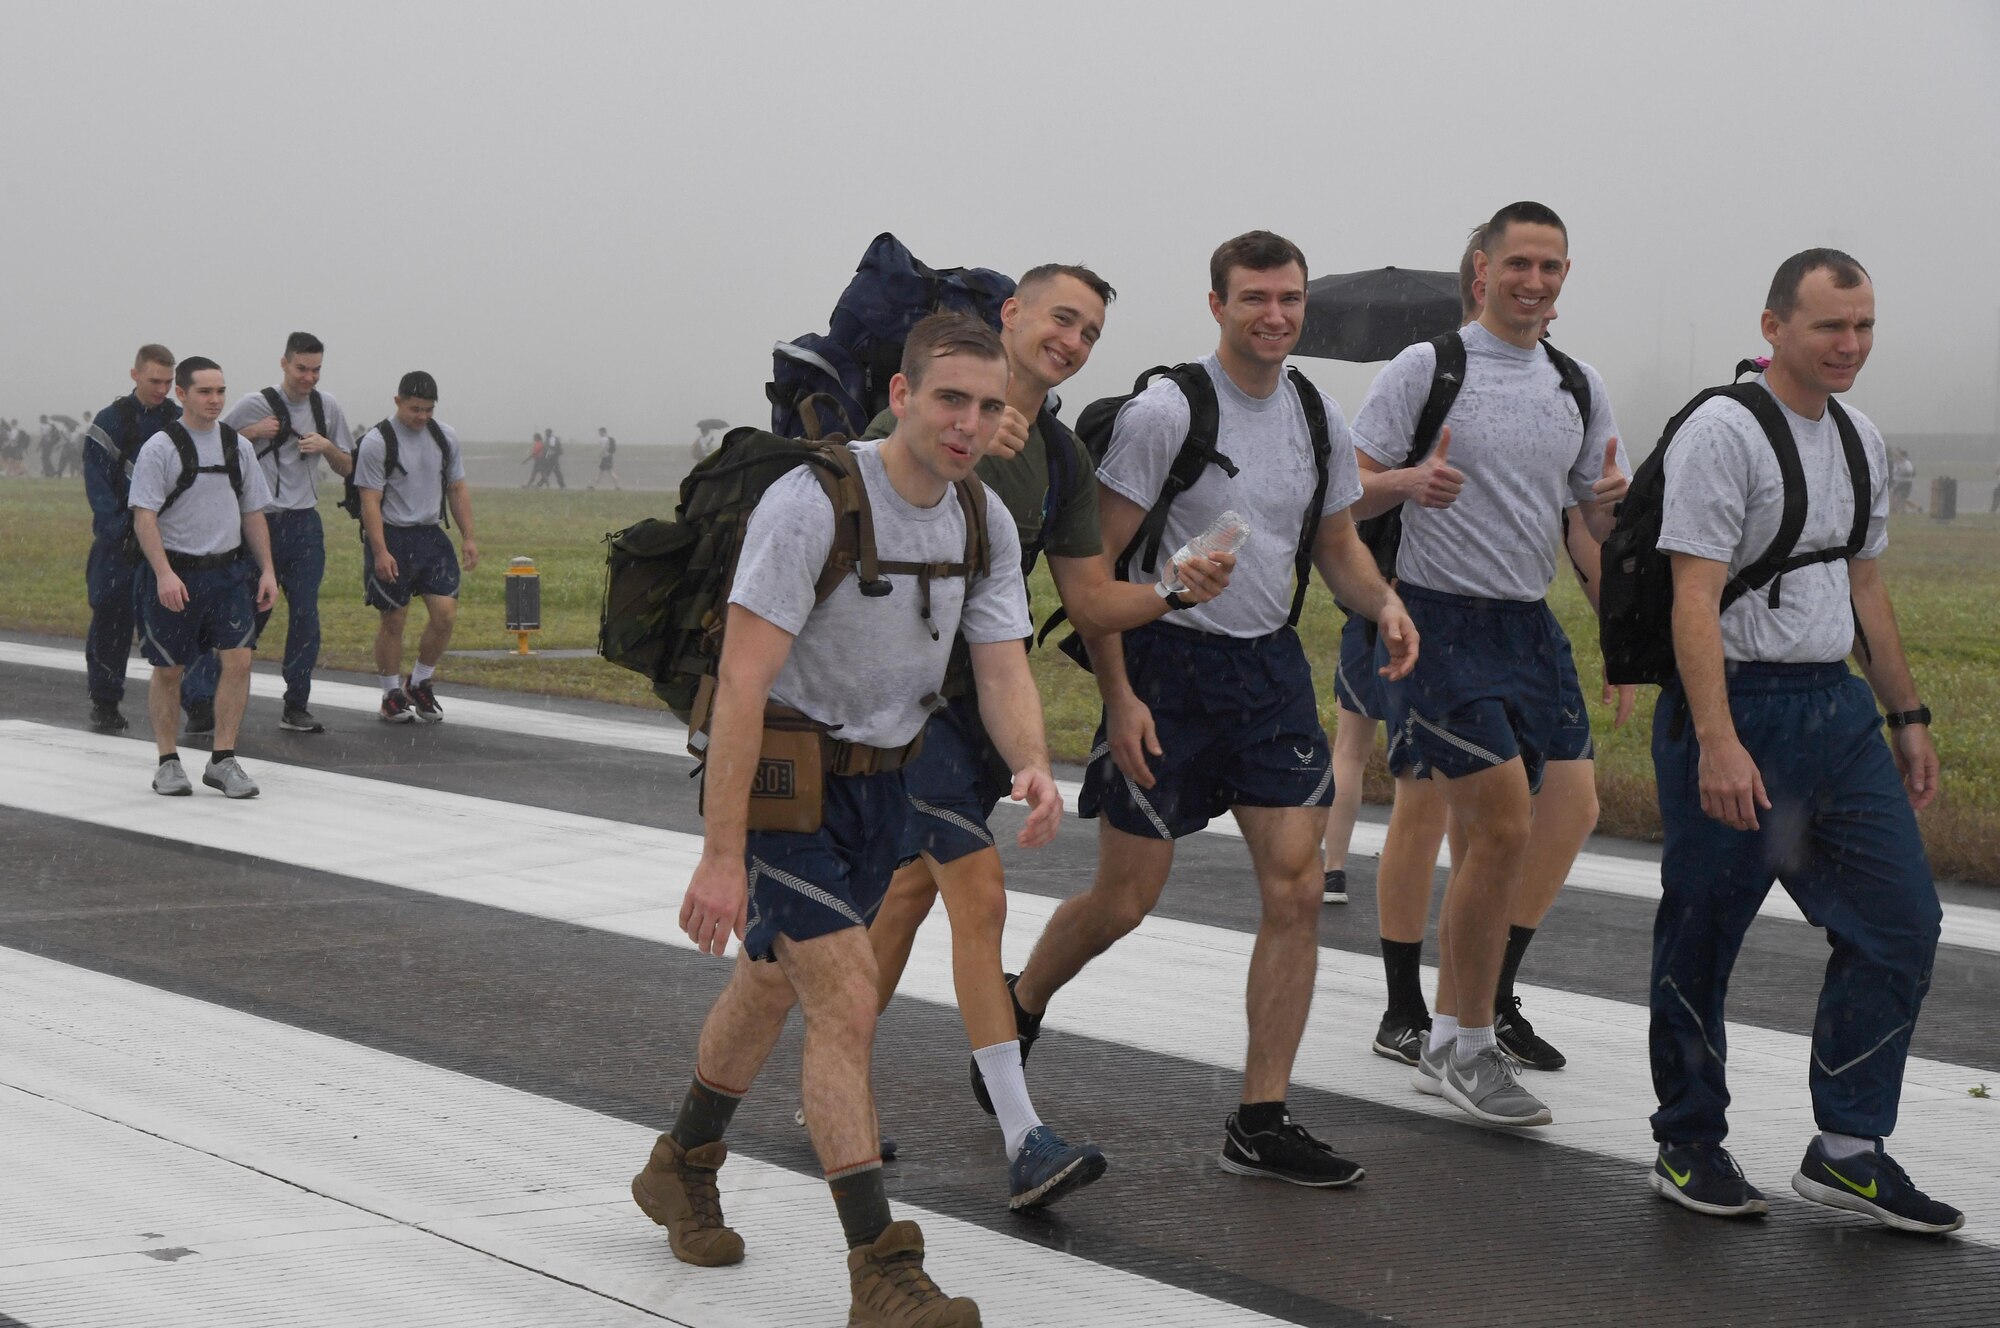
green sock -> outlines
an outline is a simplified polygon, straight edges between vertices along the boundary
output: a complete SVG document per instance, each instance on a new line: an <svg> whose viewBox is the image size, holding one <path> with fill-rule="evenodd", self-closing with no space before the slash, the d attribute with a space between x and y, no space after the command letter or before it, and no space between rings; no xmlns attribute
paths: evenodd
<svg viewBox="0 0 2000 1328"><path fill-rule="evenodd" d="M828 1181L849 1249L872 1244L890 1223L891 1219L879 1158L865 1163L828 1174Z"/></svg>
<svg viewBox="0 0 2000 1328"><path fill-rule="evenodd" d="M681 1147L690 1150L723 1138L742 1097L707 1082L697 1073L690 1087L670 1134Z"/></svg>

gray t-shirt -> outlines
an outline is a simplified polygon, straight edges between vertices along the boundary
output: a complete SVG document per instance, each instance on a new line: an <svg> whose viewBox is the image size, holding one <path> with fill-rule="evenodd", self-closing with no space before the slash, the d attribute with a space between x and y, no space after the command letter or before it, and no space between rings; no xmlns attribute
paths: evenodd
<svg viewBox="0 0 2000 1328"><path fill-rule="evenodd" d="M1540 601L1557 572L1563 509L1592 499L1592 484L1602 477L1606 445L1618 433L1607 389L1595 369L1580 364L1591 390L1592 414L1587 437L1575 397L1562 389L1560 374L1541 347L1522 348L1503 341L1476 323L1462 329L1467 362L1464 383L1444 422L1451 428L1448 462L1467 477L1455 503L1443 509L1405 503L1397 576L1402 581L1440 592L1514 601ZM1436 366L1436 351L1426 340L1404 349L1375 379L1353 423L1357 448L1392 469L1407 457ZM1631 463L1621 442L1619 465L1629 475Z"/></svg>
<svg viewBox="0 0 2000 1328"><path fill-rule="evenodd" d="M320 457L300 454L297 444L299 438L317 431L309 398L292 402L286 397L292 428L283 445L260 457L260 465L274 498L269 511L313 509L317 502L316 482L321 463ZM260 391L245 395L223 416L222 420L238 430L272 416L270 405ZM324 391L319 392L327 426L325 436L344 452L353 452L353 441L348 423L337 401ZM252 445L262 454L270 447L268 441Z"/></svg>
<svg viewBox="0 0 2000 1328"><path fill-rule="evenodd" d="M449 468L440 472L445 460L428 427L413 433L394 420L387 422L397 431L399 472L385 477L385 448L378 424L362 437L356 454L355 479L356 488L381 491L384 524L398 526L437 525L445 487L465 480L460 440L451 426L439 424L449 445Z"/></svg>
<svg viewBox="0 0 2000 1328"><path fill-rule="evenodd" d="M1292 597L1294 562L1307 508L1317 481L1308 425L1297 393L1287 377L1268 398L1253 398L1235 386L1212 353L1200 361L1215 385L1219 411L1218 448L1240 468L1236 478L1212 464L1169 508L1156 569L1146 574L1135 557L1127 578L1135 582L1154 582L1174 553L1226 510L1235 510L1251 528L1226 592L1211 601L1170 615L1167 622L1238 639L1261 637L1286 626ZM1187 400L1177 385L1162 377L1120 409L1098 476L1099 483L1145 509L1153 506L1191 425ZM1341 511L1360 499L1361 489L1351 435L1338 404L1321 392L1332 447L1321 516Z"/></svg>
<svg viewBox="0 0 2000 1328"><path fill-rule="evenodd" d="M1779 529L1784 495L1781 473L1769 441L1751 413L1735 401L1717 397L1698 408L1675 435L1666 454L1663 518L1658 548L1726 563L1732 576L1762 555ZM1819 663L1843 660L1852 649L1854 634L1847 562L1839 560L1796 569L1782 578L1777 609L1769 605L1769 588L1741 596L1721 617L1725 659L1744 662ZM1807 492L1807 519L1795 551L1801 553L1844 545L1854 522L1854 494L1831 410L1815 422L1781 404L1799 451ZM1847 410L1862 442L1869 470L1870 519L1860 559L1878 558L1885 547L1889 495L1887 445L1872 422L1852 407Z"/></svg>
<svg viewBox="0 0 2000 1328"><path fill-rule="evenodd" d="M171 438L164 431L153 434L142 447L135 462L129 493L130 507L158 512L162 545L169 551L189 555L209 555L228 552L241 545L241 515L261 511L270 504L271 495L248 440L237 439L243 482L243 495L238 501L224 472L197 474L191 486L163 512L161 508L183 471L180 454ZM224 465L224 452L219 425L202 432L189 431L200 467Z"/></svg>
<svg viewBox="0 0 2000 1328"><path fill-rule="evenodd" d="M955 630L974 644L1018 640L1032 634L1014 524L996 495L986 492L991 571L973 582L968 596L963 577L935 577L930 585L935 638L922 621L916 575L891 574L892 594L875 598L862 596L857 578L846 576L824 603L814 606L814 586L833 543L833 509L816 477L801 466L772 484L758 504L747 528L730 599L796 637L770 698L832 726L847 740L884 748L905 745L923 728L929 713L921 702L943 684ZM929 509L914 507L892 489L874 442L851 443L870 499L878 557L888 561L961 562L965 551L964 516L955 490Z"/></svg>

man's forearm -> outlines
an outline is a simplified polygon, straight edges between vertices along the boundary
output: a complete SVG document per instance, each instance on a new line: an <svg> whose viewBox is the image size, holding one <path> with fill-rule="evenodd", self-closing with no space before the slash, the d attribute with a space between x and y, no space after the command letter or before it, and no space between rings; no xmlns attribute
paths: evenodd
<svg viewBox="0 0 2000 1328"><path fill-rule="evenodd" d="M150 509L134 508L133 513L134 532L143 555L158 577L165 574L170 570L159 530L157 513Z"/></svg>
<svg viewBox="0 0 2000 1328"><path fill-rule="evenodd" d="M1133 694L1126 672L1122 647L1122 636L1116 633L1098 635L1080 633L1101 697L1107 703L1127 699Z"/></svg>
<svg viewBox="0 0 2000 1328"><path fill-rule="evenodd" d="M1317 544L1314 553L1314 564L1338 600L1372 621L1379 620L1382 612L1394 598L1394 593L1381 575L1372 554L1349 523L1341 533Z"/></svg>
<svg viewBox="0 0 2000 1328"><path fill-rule="evenodd" d="M244 540L249 546L260 572L264 574L273 574L273 568L267 519L261 511L243 514L241 523Z"/></svg>
<svg viewBox="0 0 2000 1328"><path fill-rule="evenodd" d="M1726 671L1718 604L1700 589L1688 593L1676 587L1672 631L1677 669L1698 740L1707 746L1737 738L1728 701Z"/></svg>
<svg viewBox="0 0 2000 1328"><path fill-rule="evenodd" d="M1854 613L1860 631L1855 653L1866 679L1885 710L1891 714L1915 709L1921 704L1901 638L1892 603L1875 567L1851 579ZM1860 566L1858 560L1849 567Z"/></svg>
<svg viewBox="0 0 2000 1328"><path fill-rule="evenodd" d="M725 675L719 682L709 721L709 744L704 756L702 804L704 851L715 856L741 860L746 846L748 804L762 743L766 698L733 682Z"/></svg>
<svg viewBox="0 0 2000 1328"><path fill-rule="evenodd" d="M1419 472L1414 468L1401 467L1379 471L1361 470L1360 477L1363 489L1363 496L1348 509L1353 519L1359 521L1379 516L1401 505L1415 495L1420 485Z"/></svg>
<svg viewBox="0 0 2000 1328"><path fill-rule="evenodd" d="M473 531L472 514L468 483L461 481L449 486L448 498L454 521L458 527L462 541L477 541Z"/></svg>
<svg viewBox="0 0 2000 1328"><path fill-rule="evenodd" d="M1024 649L1015 648L1014 643L1002 643L1011 653L1003 656L994 651L975 656L974 669L981 718L996 749L1014 773L1031 768L1047 770L1049 763L1042 705Z"/></svg>
<svg viewBox="0 0 2000 1328"><path fill-rule="evenodd" d="M378 554L386 550L386 544L381 506L383 497L379 491L365 489L360 491L361 518L364 534L371 553Z"/></svg>

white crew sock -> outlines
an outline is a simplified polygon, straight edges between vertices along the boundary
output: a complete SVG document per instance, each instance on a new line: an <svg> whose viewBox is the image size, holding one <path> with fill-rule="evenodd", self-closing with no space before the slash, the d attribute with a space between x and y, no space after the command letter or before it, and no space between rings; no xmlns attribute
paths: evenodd
<svg viewBox="0 0 2000 1328"><path fill-rule="evenodd" d="M1010 1161L1018 1154L1028 1133L1042 1123L1032 1103L1026 1086L1018 1040L1010 1039L1006 1042L974 1050L973 1056L979 1067L1004 1136L1006 1155Z"/></svg>
<svg viewBox="0 0 2000 1328"><path fill-rule="evenodd" d="M378 675L378 680L385 695L398 690L401 684L400 678L395 675Z"/></svg>
<svg viewBox="0 0 2000 1328"><path fill-rule="evenodd" d="M1823 1150L1829 1158L1836 1160L1864 1154L1874 1154L1878 1142L1872 1138L1852 1136L1823 1130L1819 1136Z"/></svg>
<svg viewBox="0 0 2000 1328"><path fill-rule="evenodd" d="M1497 1046L1494 1027L1490 1024L1477 1028L1460 1025L1455 1040L1454 1057L1461 1062L1472 1061L1481 1051Z"/></svg>
<svg viewBox="0 0 2000 1328"><path fill-rule="evenodd" d="M1454 1041L1460 1028L1456 1016L1436 1014L1433 1018L1428 1041L1428 1049L1434 1051Z"/></svg>
<svg viewBox="0 0 2000 1328"><path fill-rule="evenodd" d="M426 664L419 660L413 665L410 676L412 685L419 685L429 680L435 673L434 667Z"/></svg>

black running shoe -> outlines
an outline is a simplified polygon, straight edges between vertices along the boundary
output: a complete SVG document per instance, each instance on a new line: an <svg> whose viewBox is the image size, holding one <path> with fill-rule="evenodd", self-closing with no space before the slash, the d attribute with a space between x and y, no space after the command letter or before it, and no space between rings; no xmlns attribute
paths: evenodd
<svg viewBox="0 0 2000 1328"><path fill-rule="evenodd" d="M443 719L442 708L434 694L431 679L419 683L411 681L406 677L403 690L408 698L418 720L424 722L439 722Z"/></svg>
<svg viewBox="0 0 2000 1328"><path fill-rule="evenodd" d="M379 712L379 717L383 722L403 724L415 722L416 714L409 698L400 686L392 691L384 693Z"/></svg>
<svg viewBox="0 0 2000 1328"><path fill-rule="evenodd" d="M1022 1063L1024 1069L1033 1045L1038 1038L1043 1016L1025 1011L1014 994L1019 974L1005 974L1005 978L1016 1021ZM987 1115L997 1115L976 1059L969 1060L972 1091L979 1106Z"/></svg>
<svg viewBox="0 0 2000 1328"><path fill-rule="evenodd" d="M1650 1175L1651 1188L1661 1197L1696 1212L1717 1217L1760 1217L1769 1213L1767 1197L1749 1183L1733 1156L1719 1144L1662 1145Z"/></svg>
<svg viewBox="0 0 2000 1328"><path fill-rule="evenodd" d="M288 703L284 707L279 728L288 731L306 733L317 733L324 732L324 725L316 719L309 710L302 706L296 706Z"/></svg>
<svg viewBox="0 0 2000 1328"><path fill-rule="evenodd" d="M1957 1230L1965 1223L1961 1211L1931 1198L1915 1187L1901 1167L1888 1155L1878 1140L1875 1151L1832 1160L1817 1135L1809 1146L1791 1185L1800 1196L1821 1204L1860 1213L1894 1229L1921 1234L1942 1234Z"/></svg>
<svg viewBox="0 0 2000 1328"><path fill-rule="evenodd" d="M1392 1009L1385 1012L1371 1047L1376 1054L1412 1067L1417 1067L1432 1025L1431 1017L1427 1012L1414 1019Z"/></svg>
<svg viewBox="0 0 2000 1328"><path fill-rule="evenodd" d="M1346 875L1344 869L1323 870L1323 904L1344 904L1348 902Z"/></svg>
<svg viewBox="0 0 2000 1328"><path fill-rule="evenodd" d="M130 726L116 703L99 703L93 702L91 710L90 726L94 731L102 733L114 733L126 731Z"/></svg>
<svg viewBox="0 0 2000 1328"><path fill-rule="evenodd" d="M1223 1170L1240 1175L1275 1179L1307 1187L1331 1188L1347 1186L1361 1180L1366 1172L1357 1164L1334 1154L1331 1148L1294 1122L1287 1113L1277 1130L1252 1134L1243 1132L1233 1111L1225 1121L1225 1142L1218 1161Z"/></svg>
<svg viewBox="0 0 2000 1328"><path fill-rule="evenodd" d="M212 737L215 729L214 706L212 700L191 702L186 706L185 737Z"/></svg>
<svg viewBox="0 0 2000 1328"><path fill-rule="evenodd" d="M1511 995L1495 1007L1495 1038L1502 1049L1513 1060L1527 1068L1545 1071L1561 1070L1566 1064L1566 1057L1543 1038L1536 1035L1531 1024L1521 1012L1521 998Z"/></svg>

